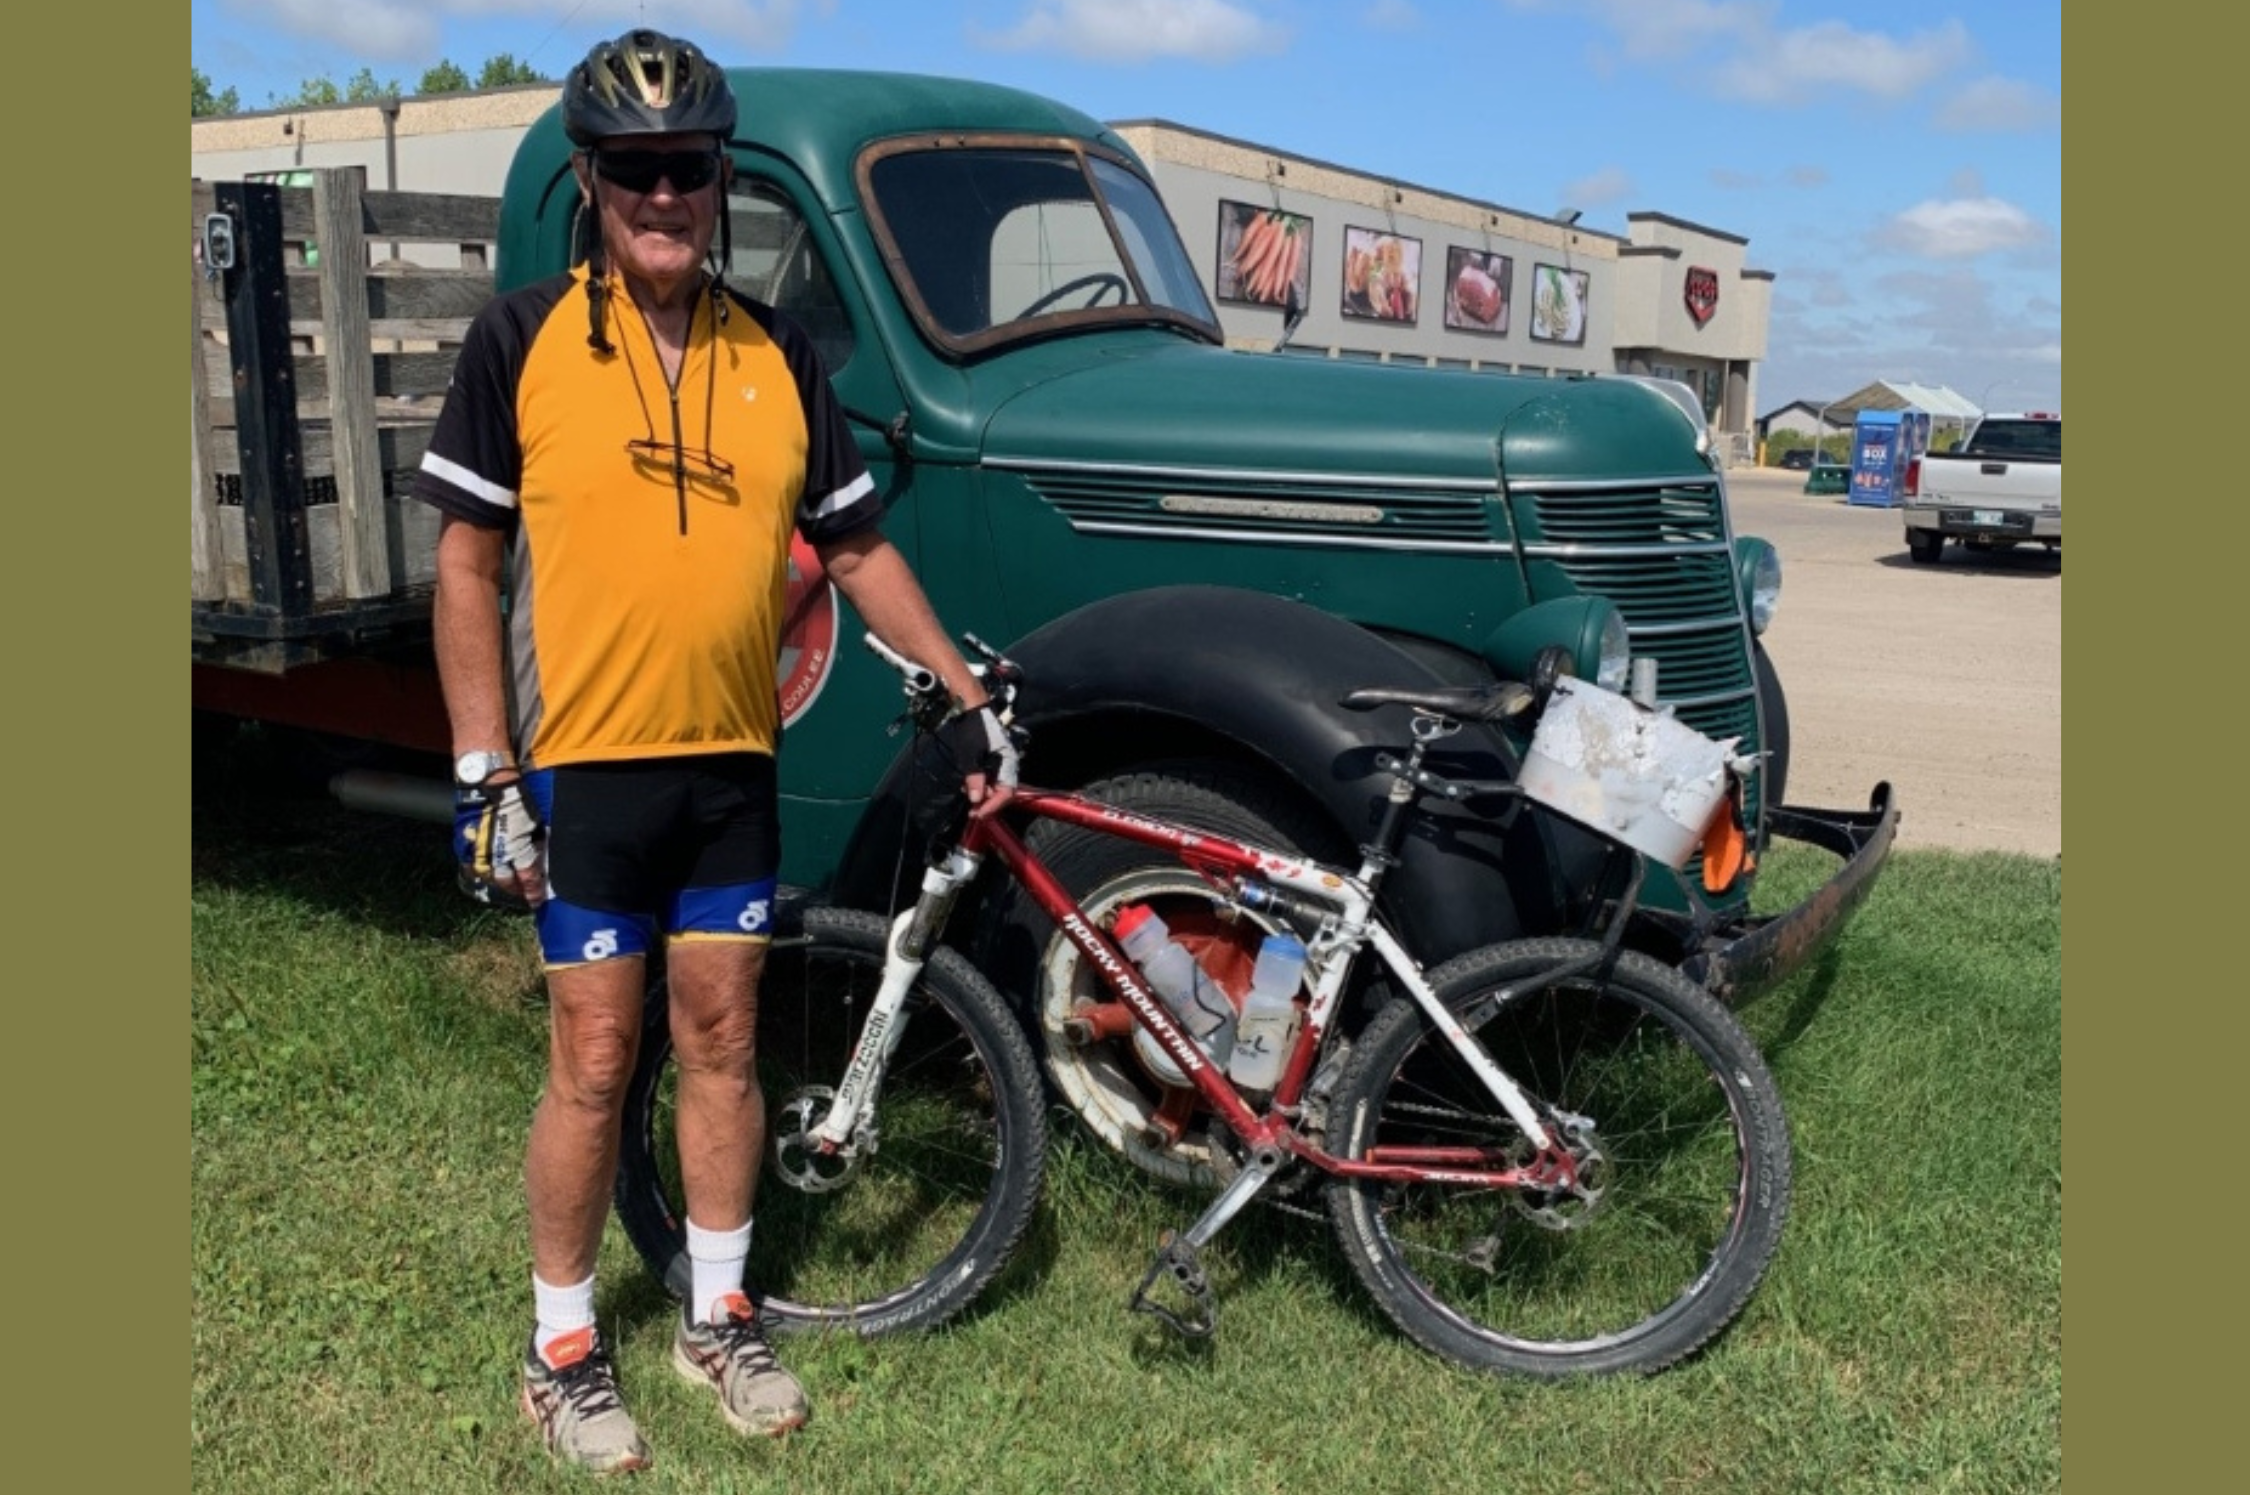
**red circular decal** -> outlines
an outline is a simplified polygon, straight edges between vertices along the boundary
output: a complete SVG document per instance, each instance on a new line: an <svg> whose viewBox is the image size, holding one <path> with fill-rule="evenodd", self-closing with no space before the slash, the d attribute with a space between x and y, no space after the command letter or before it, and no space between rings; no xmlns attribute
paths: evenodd
<svg viewBox="0 0 2250 1495"><path fill-rule="evenodd" d="M780 717L784 729L797 721L816 700L833 668L838 627L834 591L817 554L800 535L792 535L777 671Z"/></svg>

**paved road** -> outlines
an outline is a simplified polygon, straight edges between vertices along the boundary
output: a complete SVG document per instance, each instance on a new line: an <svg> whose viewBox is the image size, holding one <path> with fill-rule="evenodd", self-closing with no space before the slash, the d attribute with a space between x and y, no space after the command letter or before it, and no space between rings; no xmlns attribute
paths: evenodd
<svg viewBox="0 0 2250 1495"><path fill-rule="evenodd" d="M2061 668L2062 582L2060 559L2034 547L1976 557L1954 546L1935 567L1910 562L1896 511L1852 507L1840 499L1802 495L1802 475L1739 470L1728 475L1736 533L1764 536L1779 549L1785 574L1780 609L1765 642L1787 689L1794 735L1789 801L1827 807L1860 807L1877 779L1890 779L1904 808L1899 845L2001 850L2059 857L2062 846Z"/></svg>

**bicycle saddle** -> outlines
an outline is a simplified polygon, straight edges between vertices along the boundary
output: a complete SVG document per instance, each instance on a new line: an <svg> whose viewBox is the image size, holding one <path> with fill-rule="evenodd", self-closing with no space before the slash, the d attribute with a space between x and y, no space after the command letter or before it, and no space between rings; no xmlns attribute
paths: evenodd
<svg viewBox="0 0 2250 1495"><path fill-rule="evenodd" d="M1500 722L1519 715L1535 706L1537 697L1529 687L1511 680L1475 687L1439 687L1423 689L1380 687L1358 689L1342 697L1339 704L1348 709L1363 711L1390 704L1406 705L1464 722Z"/></svg>

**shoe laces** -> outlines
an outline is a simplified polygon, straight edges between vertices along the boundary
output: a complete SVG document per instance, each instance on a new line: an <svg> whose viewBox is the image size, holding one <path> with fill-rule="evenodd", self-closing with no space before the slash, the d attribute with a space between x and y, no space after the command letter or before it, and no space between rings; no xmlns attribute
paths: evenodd
<svg viewBox="0 0 2250 1495"><path fill-rule="evenodd" d="M761 1324L755 1316L730 1314L704 1326L725 1348L730 1360L744 1365L754 1373L763 1374L779 1370L779 1362L766 1338Z"/></svg>
<svg viewBox="0 0 2250 1495"><path fill-rule="evenodd" d="M607 1348L597 1346L577 1361L563 1368L549 1368L558 1397L583 1421L622 1409L622 1399Z"/></svg>

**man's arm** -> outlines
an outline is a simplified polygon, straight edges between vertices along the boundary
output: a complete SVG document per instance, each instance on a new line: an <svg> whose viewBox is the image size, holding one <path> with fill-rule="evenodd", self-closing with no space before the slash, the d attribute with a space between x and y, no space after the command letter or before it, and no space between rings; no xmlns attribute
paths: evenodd
<svg viewBox="0 0 2250 1495"><path fill-rule="evenodd" d="M500 598L506 542L504 533L448 515L443 518L435 556L436 585L433 604L434 650L451 729L454 755L477 750L496 750L513 757L506 720Z"/></svg>
<svg viewBox="0 0 2250 1495"><path fill-rule="evenodd" d="M436 587L433 601L434 649L456 754L489 749L513 760L507 721L500 601L506 534L449 515L443 520L435 555ZM456 800L456 855L473 868L474 883L537 906L547 895L538 821L528 806L518 771L511 767L488 779L484 798Z"/></svg>
<svg viewBox="0 0 2250 1495"><path fill-rule="evenodd" d="M836 541L815 544L826 571L872 632L897 651L934 671L964 711L974 711L990 702L987 691L951 641L904 556L871 526ZM968 796L980 816L997 810L1011 792L1007 785L995 785L989 795L983 773L967 775Z"/></svg>
<svg viewBox="0 0 2250 1495"><path fill-rule="evenodd" d="M836 542L816 547L828 574L876 636L901 653L936 672L954 698L966 709L973 709L988 700L982 684L951 641L903 555L877 531L867 528Z"/></svg>

